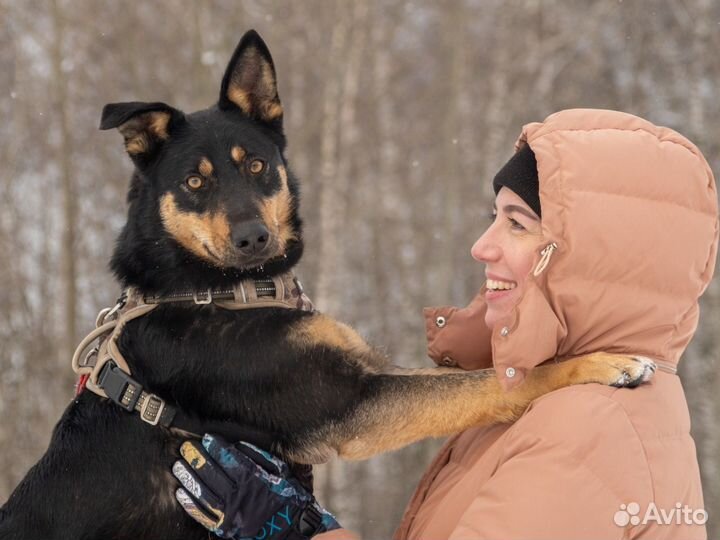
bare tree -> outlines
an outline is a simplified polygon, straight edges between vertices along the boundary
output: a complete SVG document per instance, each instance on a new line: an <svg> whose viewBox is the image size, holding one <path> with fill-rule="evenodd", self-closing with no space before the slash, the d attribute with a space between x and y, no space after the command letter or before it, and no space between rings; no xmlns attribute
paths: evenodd
<svg viewBox="0 0 720 540"><path fill-rule="evenodd" d="M223 68L242 32L255 27L269 43L278 71L290 163L301 179L307 253L297 272L319 309L347 321L401 365L421 365L425 348L420 307L435 303L465 304L482 283L482 269L469 256L469 247L485 226L482 220L492 202L491 177L509 156L521 125L567 107L596 107L626 110L685 133L702 148L715 172L720 170L720 102L716 97L720 71L719 3L708 0L686 0L670 3L536 0L450 0L442 2L398 0L310 0L301 3L219 0L170 0L132 5L102 0L0 1L0 270L5 284L0 293L0 451L11 466L0 471L0 501L45 449L54 424L74 392L68 356L79 334L91 328L96 311L112 302L119 291L106 265L126 213L124 199L131 167L117 134L96 131L102 105L112 101L160 100L190 111L215 102ZM370 538L389 538L416 482L439 443L430 441L362 463L334 463L316 468L319 500L338 512L341 522ZM699 331L679 367L691 411L709 515L720 514L720 401L716 396L720 375L720 278L716 278L703 298ZM709 537L718 537L720 530L711 519Z"/></svg>

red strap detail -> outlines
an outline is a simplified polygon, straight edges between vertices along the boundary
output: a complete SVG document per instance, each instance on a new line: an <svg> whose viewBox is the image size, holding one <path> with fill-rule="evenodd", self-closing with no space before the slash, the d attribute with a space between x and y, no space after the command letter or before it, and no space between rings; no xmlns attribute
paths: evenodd
<svg viewBox="0 0 720 540"><path fill-rule="evenodd" d="M87 380L88 380L89 376L89 374L84 374L79 377L77 384L76 382L76 390L75 395L76 397L82 393L85 389Z"/></svg>

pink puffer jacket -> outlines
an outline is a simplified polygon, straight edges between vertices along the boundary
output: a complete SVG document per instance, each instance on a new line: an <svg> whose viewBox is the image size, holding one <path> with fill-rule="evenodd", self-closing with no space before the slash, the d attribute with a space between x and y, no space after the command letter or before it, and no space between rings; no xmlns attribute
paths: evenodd
<svg viewBox="0 0 720 540"><path fill-rule="evenodd" d="M718 199L713 175L699 150L678 133L622 112L581 109L562 111L524 127L515 148L528 143L537 157L544 236L558 246L545 270L537 277L530 275L527 291L512 313L491 332L482 325L485 307L482 291L469 307L426 309L430 353L437 363L471 369L494 366L506 389L521 383L528 371L551 358L559 361L596 350L652 357L661 368L652 381L636 389L618 389L596 385L573 386L539 398L515 424L472 429L450 439L423 478L396 533L395 540L488 539L705 539L706 533L700 478L685 395L674 369L698 326L698 299L710 283L716 261L718 244ZM441 329L434 322L441 314L447 321ZM330 540L343 532L322 535Z"/></svg>

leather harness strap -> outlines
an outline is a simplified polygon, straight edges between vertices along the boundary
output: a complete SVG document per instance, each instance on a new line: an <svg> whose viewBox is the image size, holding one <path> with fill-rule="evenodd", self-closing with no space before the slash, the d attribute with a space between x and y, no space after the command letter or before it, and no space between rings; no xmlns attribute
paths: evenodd
<svg viewBox="0 0 720 540"><path fill-rule="evenodd" d="M144 301L148 304L161 304L173 302L192 302L200 305L213 303L220 307L231 310L252 309L263 307L276 307L312 311L312 304L304 292L301 284L291 272L282 275L254 280L245 280L235 285L232 289L224 290L208 290L200 292L192 292L176 293L164 296L154 295L145 296Z"/></svg>
<svg viewBox="0 0 720 540"><path fill-rule="evenodd" d="M201 422L177 409L158 396L146 391L139 382L132 378L130 367L118 348L118 341L127 323L152 311L162 304L171 303L192 303L198 305L214 304L223 309L236 310L262 308L282 308L313 312L312 303L303 291L302 286L291 272L279 276L242 281L229 290L208 290L201 293L196 292L176 293L169 295L143 295L135 289L126 290L113 308L105 308L98 315L95 329L80 342L73 356L72 368L81 378L87 389L100 396L111 400L129 412L138 412L142 420L148 424L179 428L192 433L212 425L215 432L247 437L260 443L264 434L252 433L231 422ZM91 347L98 341L99 345Z"/></svg>

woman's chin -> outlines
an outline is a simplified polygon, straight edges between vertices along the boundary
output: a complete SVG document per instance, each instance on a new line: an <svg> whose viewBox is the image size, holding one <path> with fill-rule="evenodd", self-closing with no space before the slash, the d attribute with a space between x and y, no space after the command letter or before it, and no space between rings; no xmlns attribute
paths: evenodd
<svg viewBox="0 0 720 540"><path fill-rule="evenodd" d="M489 305L485 315L485 323L488 328L492 330L501 320L509 315L511 309L504 309L499 307L501 306L495 307Z"/></svg>
<svg viewBox="0 0 720 540"><path fill-rule="evenodd" d="M493 313L492 314L490 309L487 310L485 317L485 323L487 327L491 330L493 330L495 325L497 322L497 318Z"/></svg>

